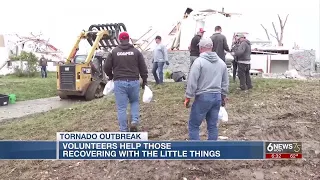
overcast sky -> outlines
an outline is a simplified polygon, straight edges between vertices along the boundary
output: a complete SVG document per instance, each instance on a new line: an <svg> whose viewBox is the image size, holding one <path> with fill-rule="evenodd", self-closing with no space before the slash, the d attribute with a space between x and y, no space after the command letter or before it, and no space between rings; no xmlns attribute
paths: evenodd
<svg viewBox="0 0 320 180"><path fill-rule="evenodd" d="M220 10L223 6L226 12L234 12L243 14L243 26L248 27L248 32L265 38L265 33L259 24L263 24L272 34L273 32L271 23L274 22L278 25L277 13L283 18L290 13L285 30L284 37L284 44L292 48L294 42L297 42L300 47L307 49L317 49L317 54L320 54L319 47L320 37L319 0L300 1L264 0L191 0L178 1L166 0L159 1L141 0L123 0L113 1L99 0L89 1L79 0L75 1L67 0L57 0L53 1L43 0L7 0L2 2L2 9L0 12L0 33L14 33L25 34L29 32L36 33L42 31L46 37L50 37L50 41L53 45L67 53L70 51L77 35L81 30L86 29L92 24L97 23L112 23L123 22L127 27L129 33L133 38L137 38L147 31L150 25L169 33L171 25L180 20L182 15L187 7L195 9L215 9Z"/></svg>

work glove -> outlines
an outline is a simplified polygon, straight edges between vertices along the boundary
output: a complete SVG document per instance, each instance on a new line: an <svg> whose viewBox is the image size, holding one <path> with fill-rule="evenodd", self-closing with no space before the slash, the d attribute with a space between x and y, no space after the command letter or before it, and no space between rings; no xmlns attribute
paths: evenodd
<svg viewBox="0 0 320 180"><path fill-rule="evenodd" d="M190 98L185 98L184 105L187 109L188 108L190 107L189 103L190 105Z"/></svg>
<svg viewBox="0 0 320 180"><path fill-rule="evenodd" d="M147 81L145 80L144 79L141 85L141 88L144 89L145 89L145 86L147 86Z"/></svg>
<svg viewBox="0 0 320 180"><path fill-rule="evenodd" d="M226 95L221 94L221 106L224 107L226 103L227 97L226 99Z"/></svg>
<svg viewBox="0 0 320 180"><path fill-rule="evenodd" d="M169 61L166 61L166 65L169 65Z"/></svg>

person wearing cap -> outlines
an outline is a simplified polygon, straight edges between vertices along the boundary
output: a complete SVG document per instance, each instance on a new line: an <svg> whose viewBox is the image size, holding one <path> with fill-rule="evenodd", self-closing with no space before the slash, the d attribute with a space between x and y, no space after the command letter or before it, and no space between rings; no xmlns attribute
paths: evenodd
<svg viewBox="0 0 320 180"><path fill-rule="evenodd" d="M250 72L251 64L250 66L251 56L251 45L250 41L247 40L244 34L239 34L238 37L240 44L235 50L235 51L231 53L233 55L237 57L238 63L238 75L240 82L240 89L245 91L249 89L252 89L252 85L251 81Z"/></svg>
<svg viewBox="0 0 320 180"><path fill-rule="evenodd" d="M199 49L198 42L199 44L200 40L203 36L205 32L203 29L204 28L200 28L196 35L192 38L191 43L189 47L190 55L190 68L196 58L198 58L200 54Z"/></svg>
<svg viewBox="0 0 320 180"><path fill-rule="evenodd" d="M212 40L214 46L213 47L212 51L216 52L219 57L224 61L225 61L225 55L226 55L225 51L230 52L229 46L228 46L226 37L222 34L221 35L222 29L220 26L216 26L215 29L215 33L210 37Z"/></svg>
<svg viewBox="0 0 320 180"><path fill-rule="evenodd" d="M121 133L128 131L127 116L127 107L129 102L131 106L131 118L132 118L130 130L132 132L138 131L137 127L139 123L139 115L140 106L139 102L140 98L140 87L139 74L143 81L141 85L142 89L147 85L148 71L144 58L141 52L129 43L129 34L126 32L121 32L118 37L120 44L109 53L105 64L104 65L104 70L109 79L114 81L114 91L117 108L117 114Z"/></svg>
<svg viewBox="0 0 320 180"><path fill-rule="evenodd" d="M163 70L164 64L169 65L168 58L167 48L162 44L161 43L161 36L156 36L155 40L156 44L156 45L153 51L153 66L152 71L156 84L162 84L163 82ZM157 71L158 71L159 75L158 77Z"/></svg>
<svg viewBox="0 0 320 180"><path fill-rule="evenodd" d="M200 140L199 132L201 123L205 118L207 122L208 140L218 140L218 129L217 125L218 121L218 114L221 106L225 106L225 100L228 92L229 80L227 66L223 60L215 53L217 52L212 52L213 44L212 40L209 38L205 38L200 40L199 45L200 55L194 62L191 68L188 79L184 105L188 108L190 103L190 98L195 98L191 108L188 127L190 140Z"/></svg>

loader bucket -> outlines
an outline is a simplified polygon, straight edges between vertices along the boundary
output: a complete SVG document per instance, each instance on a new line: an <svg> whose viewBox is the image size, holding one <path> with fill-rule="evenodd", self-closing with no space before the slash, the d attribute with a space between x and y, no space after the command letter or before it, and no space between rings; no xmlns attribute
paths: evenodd
<svg viewBox="0 0 320 180"><path fill-rule="evenodd" d="M120 32L127 31L127 30L124 24L122 23L111 23L109 24L94 24L90 26L88 30L91 31L99 31L104 30L108 31L109 35L101 40L99 45L99 49L107 49L109 50L119 45L118 36ZM89 43L91 46L95 40L96 36L94 35L92 35L92 37L87 39Z"/></svg>

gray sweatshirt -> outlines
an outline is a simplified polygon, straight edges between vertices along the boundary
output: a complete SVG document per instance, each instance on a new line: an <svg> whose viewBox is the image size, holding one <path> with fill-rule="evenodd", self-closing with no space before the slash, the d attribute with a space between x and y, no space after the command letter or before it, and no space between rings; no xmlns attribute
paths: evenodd
<svg viewBox="0 0 320 180"><path fill-rule="evenodd" d="M168 55L167 50L165 46L161 44L157 44L154 49L153 52L153 62L164 62L168 61Z"/></svg>
<svg viewBox="0 0 320 180"><path fill-rule="evenodd" d="M186 94L186 98L191 98L203 93L221 93L226 96L228 92L229 81L229 77L226 64L223 60L221 60L215 52L205 52L200 54L200 57L197 58L192 65L188 79Z"/></svg>

